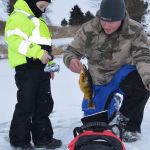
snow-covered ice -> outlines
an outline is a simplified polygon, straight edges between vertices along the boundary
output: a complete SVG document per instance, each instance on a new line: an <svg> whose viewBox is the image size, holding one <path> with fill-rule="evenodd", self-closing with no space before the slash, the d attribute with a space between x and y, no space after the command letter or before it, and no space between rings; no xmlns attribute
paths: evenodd
<svg viewBox="0 0 150 150"><path fill-rule="evenodd" d="M83 95L79 88L78 81L78 79L79 75L73 73L67 69L64 65L62 61L62 58L57 58L56 61L60 66L61 67L61 71L60 72L55 74L55 78L51 83L52 89L52 93L54 100L55 103L54 110L50 117L53 125L54 131L54 136L63 140L63 146L59 149L57 150L66 150L68 144L73 137L73 135L72 131L74 127L79 126L81 125L80 118L82 117L81 104ZM9 68L7 59L3 60L0 60L0 69L1 67L0 74L0 150L12 150L12 149L9 144L9 140L8 135L10 123L15 105L16 101L16 88L14 78L14 70L13 70ZM127 150L149 150L150 144L149 140L148 142L150 131L150 120L149 116L150 110L150 102L148 102L146 107L145 112L144 118L142 126L142 136L140 140L139 141L132 144L125 144Z"/></svg>
<svg viewBox="0 0 150 150"><path fill-rule="evenodd" d="M68 37L68 38L54 39L52 39L52 44L57 46L58 47L59 46L66 45L72 41L74 39L72 37Z"/></svg>
<svg viewBox="0 0 150 150"><path fill-rule="evenodd" d="M0 45L5 45L4 38L4 36L0 36Z"/></svg>

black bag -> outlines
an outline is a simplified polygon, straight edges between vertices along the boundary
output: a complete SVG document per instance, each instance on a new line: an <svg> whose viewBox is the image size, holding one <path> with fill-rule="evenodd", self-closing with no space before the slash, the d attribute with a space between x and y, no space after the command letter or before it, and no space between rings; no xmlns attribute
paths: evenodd
<svg viewBox="0 0 150 150"><path fill-rule="evenodd" d="M125 150L124 144L122 142L122 135L121 131L117 125L110 126L109 127L107 123L103 122L91 122L89 123L83 125L83 126L75 128L74 131L74 138L70 143L68 147L68 150ZM113 128L117 128L120 133L120 135L118 136L113 132Z"/></svg>

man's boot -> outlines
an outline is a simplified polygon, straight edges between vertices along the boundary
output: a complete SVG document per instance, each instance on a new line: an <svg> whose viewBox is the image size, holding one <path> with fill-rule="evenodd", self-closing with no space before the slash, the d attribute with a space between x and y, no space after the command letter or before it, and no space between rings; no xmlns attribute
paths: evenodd
<svg viewBox="0 0 150 150"><path fill-rule="evenodd" d="M120 112L117 118L117 123L122 130L122 138L124 142L133 142L137 141L140 137L140 133L136 131L133 131L132 126L131 128L128 124L129 120L130 119L126 117L121 113Z"/></svg>

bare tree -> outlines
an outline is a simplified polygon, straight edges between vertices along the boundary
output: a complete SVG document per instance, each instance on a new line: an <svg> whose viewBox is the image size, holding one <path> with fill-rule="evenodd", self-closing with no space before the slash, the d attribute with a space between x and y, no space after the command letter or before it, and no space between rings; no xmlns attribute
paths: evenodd
<svg viewBox="0 0 150 150"><path fill-rule="evenodd" d="M139 22L145 21L144 20L144 14L145 14L148 7L148 3L146 2L143 1L145 0L131 0L133 1L129 0L125 0L127 10L131 18Z"/></svg>

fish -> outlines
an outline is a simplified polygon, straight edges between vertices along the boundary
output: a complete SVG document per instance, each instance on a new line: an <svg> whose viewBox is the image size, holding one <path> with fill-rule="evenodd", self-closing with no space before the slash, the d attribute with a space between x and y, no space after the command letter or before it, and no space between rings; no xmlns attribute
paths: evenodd
<svg viewBox="0 0 150 150"><path fill-rule="evenodd" d="M86 66L86 64L85 66L83 63L82 68L80 72L79 83L81 91L84 93L84 98L88 100L88 108L90 109L94 109L95 107L95 105L93 101L93 92L92 87L93 83L92 82L92 78Z"/></svg>

